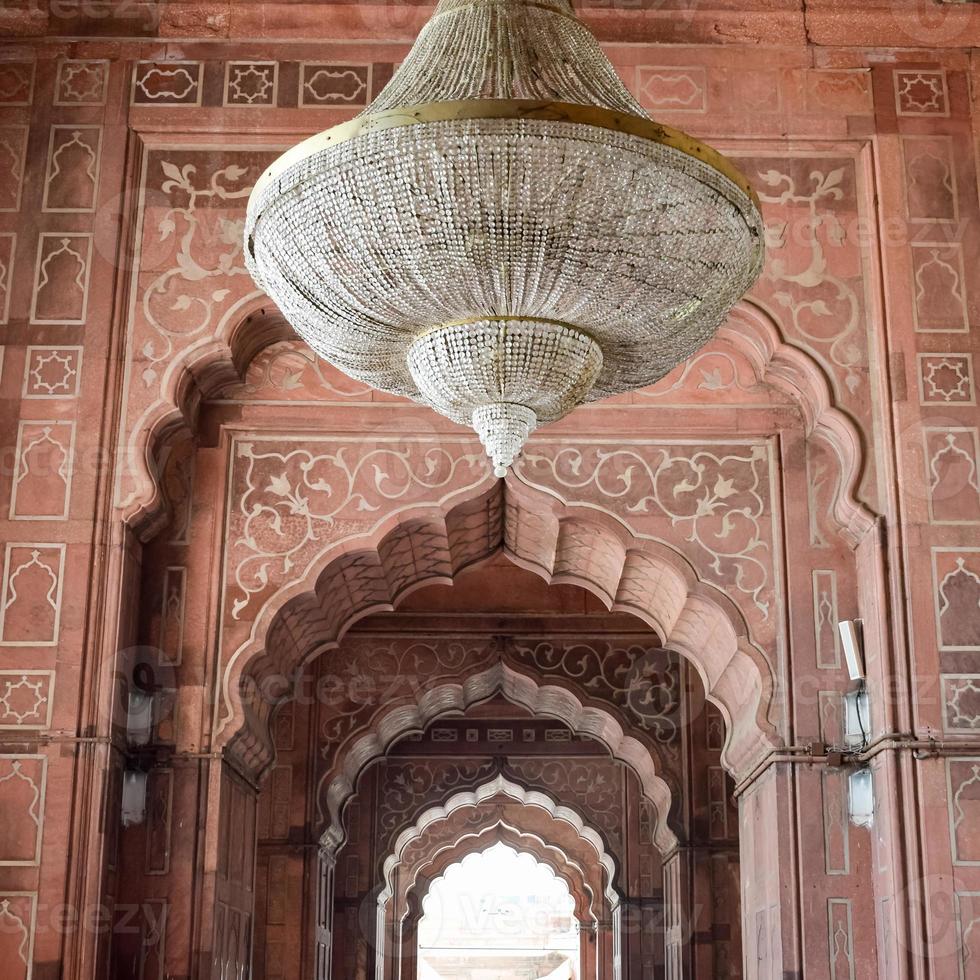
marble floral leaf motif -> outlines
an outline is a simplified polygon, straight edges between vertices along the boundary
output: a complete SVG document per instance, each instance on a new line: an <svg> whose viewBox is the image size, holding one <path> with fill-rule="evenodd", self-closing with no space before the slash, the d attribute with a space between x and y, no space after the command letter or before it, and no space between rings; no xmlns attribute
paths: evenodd
<svg viewBox="0 0 980 980"><path fill-rule="evenodd" d="M621 518L627 525L663 540L687 554L702 576L742 596L758 618L768 622L773 606L773 522L769 449L765 443L717 444L694 446L650 443L620 448L597 445L571 447L561 444L531 444L517 466L521 478L572 503L585 503Z"/></svg>
<svg viewBox="0 0 980 980"><path fill-rule="evenodd" d="M789 340L811 350L830 369L839 391L864 418L870 409L866 378L868 349L864 254L861 236L863 213L854 160L846 157L742 158L739 162L756 187L762 201L767 231L767 260L763 275L751 294L765 303L779 319Z"/></svg>
<svg viewBox="0 0 980 980"><path fill-rule="evenodd" d="M275 152L160 150L151 152L147 162L142 249L140 256L140 297L136 316L134 348L142 362L141 379L146 388L154 387L170 360L195 340L214 335L221 317L237 302L257 290L244 266L242 250L245 206L256 178L275 156Z"/></svg>
<svg viewBox="0 0 980 980"><path fill-rule="evenodd" d="M232 597L231 616L239 620L256 598L269 594L275 585L301 575L317 552L368 531L380 520L401 507L429 502L434 504L453 491L474 488L488 477L486 457L471 440L443 441L440 446L413 440L311 440L291 445L281 437L236 441L233 462L234 504L229 524L226 583Z"/></svg>

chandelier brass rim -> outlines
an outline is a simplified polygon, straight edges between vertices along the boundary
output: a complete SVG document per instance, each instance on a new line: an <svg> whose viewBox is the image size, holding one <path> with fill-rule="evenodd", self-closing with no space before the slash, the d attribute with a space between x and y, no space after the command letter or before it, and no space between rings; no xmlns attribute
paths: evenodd
<svg viewBox="0 0 980 980"><path fill-rule="evenodd" d="M594 343L598 343L597 339L587 330L576 324L558 319L523 315L504 315L495 315L476 316L444 322L427 327L412 336L412 342L424 339L432 334L446 329L483 323L521 323L540 324L560 327L582 335Z"/></svg>
<svg viewBox="0 0 980 980"><path fill-rule="evenodd" d="M732 161L716 150L683 132L643 117L595 106L553 101L498 99L470 99L434 102L364 114L319 133L289 149L262 173L254 187L252 201L260 200L266 188L293 166L327 148L377 132L436 122L490 119L537 120L565 122L633 135L677 150L713 168L746 195L756 208L762 210L759 198L747 179Z"/></svg>

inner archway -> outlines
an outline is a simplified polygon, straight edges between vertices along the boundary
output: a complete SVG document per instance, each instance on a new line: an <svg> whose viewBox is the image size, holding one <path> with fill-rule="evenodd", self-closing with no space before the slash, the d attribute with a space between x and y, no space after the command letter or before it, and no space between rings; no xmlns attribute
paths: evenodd
<svg viewBox="0 0 980 980"><path fill-rule="evenodd" d="M315 931L334 976L410 980L418 978L416 927L429 880L499 828L513 828L524 837L505 841L515 847L537 837L543 857L558 850L581 869L587 902L577 976L591 980L665 976L682 969L698 942L726 950L728 962L740 961L737 820L722 759L725 742L725 715L707 700L700 674L634 615L614 610L576 582L551 583L500 554L460 570L451 581L417 588L393 609L378 609L351 626L335 648L327 648L306 666L296 697L271 718L278 759L260 795L258 908L269 906L263 879L297 896L297 904L256 921L256 946L267 960L298 943L304 881L318 881ZM295 823L284 841L290 772L294 813L306 807L305 860L284 852L300 843ZM668 947L665 931L668 880L677 943ZM297 773L307 780L299 803ZM280 812L282 829L268 832ZM275 733L293 730L292 741Z"/></svg>
<svg viewBox="0 0 980 980"><path fill-rule="evenodd" d="M422 902L423 912L418 927L418 980L538 980L580 980L578 966L580 939L575 900L566 881L532 855L501 842L471 853L434 880Z"/></svg>

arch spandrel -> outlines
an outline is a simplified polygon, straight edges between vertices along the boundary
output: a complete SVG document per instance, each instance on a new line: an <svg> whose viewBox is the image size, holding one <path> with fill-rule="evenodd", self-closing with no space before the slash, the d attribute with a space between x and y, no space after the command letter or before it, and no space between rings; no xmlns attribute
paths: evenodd
<svg viewBox="0 0 980 980"><path fill-rule="evenodd" d="M547 683L569 691L586 706L601 707L645 741L663 773L679 780L681 764L679 742L681 683L679 656L661 647L656 637L642 634L562 635L557 637L511 634L448 637L438 634L406 637L357 633L346 637L337 653L329 653L303 679L296 697L318 700L325 708L318 732L319 758L328 772L356 736L397 705L415 703L427 687L450 682L465 684L468 678L498 664L539 683Z"/></svg>

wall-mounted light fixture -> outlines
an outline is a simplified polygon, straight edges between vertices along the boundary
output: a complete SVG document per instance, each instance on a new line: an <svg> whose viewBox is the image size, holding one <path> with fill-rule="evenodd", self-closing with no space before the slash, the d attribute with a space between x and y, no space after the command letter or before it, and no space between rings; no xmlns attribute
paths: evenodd
<svg viewBox="0 0 980 980"><path fill-rule="evenodd" d="M128 827L143 823L145 818L146 802L147 773L141 770L127 769L123 774L121 814L122 827Z"/></svg>
<svg viewBox="0 0 980 980"><path fill-rule="evenodd" d="M872 772L870 768L866 766L850 773L848 779L848 805L849 819L854 825L870 829L873 823L874 807L874 792Z"/></svg>
<svg viewBox="0 0 980 980"><path fill-rule="evenodd" d="M850 679L854 681L863 681L865 677L865 664L863 640L863 624L861 620L846 620L838 623L838 629Z"/></svg>

